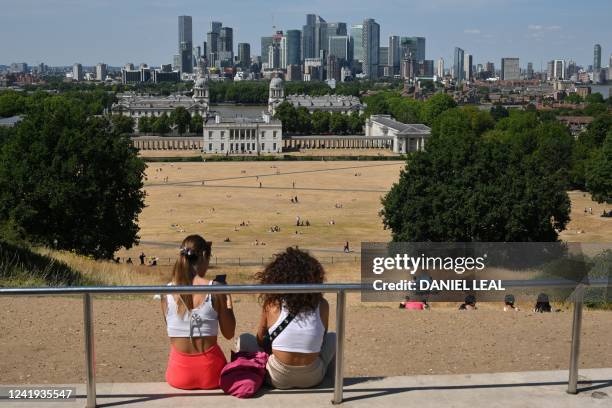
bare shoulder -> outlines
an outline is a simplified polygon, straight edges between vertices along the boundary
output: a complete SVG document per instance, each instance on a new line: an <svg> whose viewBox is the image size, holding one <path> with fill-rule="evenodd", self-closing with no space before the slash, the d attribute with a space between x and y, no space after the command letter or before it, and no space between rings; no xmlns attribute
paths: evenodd
<svg viewBox="0 0 612 408"><path fill-rule="evenodd" d="M328 301L324 298L322 298L320 303L319 307L321 314L329 314L329 311L330 307Z"/></svg>

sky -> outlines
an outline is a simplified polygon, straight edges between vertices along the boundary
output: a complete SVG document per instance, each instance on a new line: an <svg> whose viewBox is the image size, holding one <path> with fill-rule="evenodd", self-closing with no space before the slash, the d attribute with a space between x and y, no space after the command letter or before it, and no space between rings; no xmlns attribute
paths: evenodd
<svg viewBox="0 0 612 408"><path fill-rule="evenodd" d="M44 63L51 66L70 65L76 62L88 65L104 62L113 66L120 66L128 62L156 65L172 62L178 46L178 15L193 16L193 45L201 44L205 39L211 20L219 21L234 29L234 52L238 42L251 43L251 54L260 55L260 36L270 35L274 29L301 29L308 13L318 14L329 22L342 21L350 25L362 22L364 18L374 18L381 26L381 46L387 46L389 35L426 37L426 58L436 60L443 56L447 68L451 65L453 49L456 45L473 55L474 64L492 61L498 68L502 57L519 57L521 68L531 61L537 71L551 59L572 59L585 67L593 62L593 45L599 43L602 47L602 66L607 66L612 50L612 0L591 0L586 3L563 0L356 0L345 1L315 0L304 1L282 0L232 0L222 1L200 0L0 0L0 65L13 62Z"/></svg>

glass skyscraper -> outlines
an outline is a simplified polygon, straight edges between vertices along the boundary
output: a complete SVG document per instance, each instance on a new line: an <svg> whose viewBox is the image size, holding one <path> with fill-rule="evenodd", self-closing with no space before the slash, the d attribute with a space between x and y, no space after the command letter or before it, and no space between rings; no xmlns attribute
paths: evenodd
<svg viewBox="0 0 612 408"><path fill-rule="evenodd" d="M193 71L193 65L192 54L193 50L192 31L192 16L178 16L178 53L180 56L180 71L190 73Z"/></svg>

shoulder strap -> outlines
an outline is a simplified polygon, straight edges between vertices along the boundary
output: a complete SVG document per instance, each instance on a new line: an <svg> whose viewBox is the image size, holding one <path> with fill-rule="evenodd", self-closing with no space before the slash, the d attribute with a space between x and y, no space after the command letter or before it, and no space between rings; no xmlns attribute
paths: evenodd
<svg viewBox="0 0 612 408"><path fill-rule="evenodd" d="M295 317L295 315L289 313L285 319L281 322L269 336L270 344L274 341L275 338L279 336Z"/></svg>

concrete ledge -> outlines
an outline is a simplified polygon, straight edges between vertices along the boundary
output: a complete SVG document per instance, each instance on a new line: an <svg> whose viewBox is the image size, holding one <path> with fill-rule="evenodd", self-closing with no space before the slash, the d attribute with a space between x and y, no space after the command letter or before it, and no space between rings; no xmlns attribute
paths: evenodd
<svg viewBox="0 0 612 408"><path fill-rule="evenodd" d="M377 378L351 378L345 380L343 407L385 407L412 406L421 408L436 407L501 407L505 408L520 407L558 408L571 407L612 407L612 368L606 369L585 369L580 371L580 391L578 395L566 394L568 371L553 371L460 375L429 375ZM330 406L333 388L329 383L318 388L306 390L278 390L264 389L255 399L241 400L225 395L220 391L184 391L174 389L164 383L103 383L97 385L99 407L121 406L132 407L200 407L204 406L225 407L313 407ZM52 403L49 407L83 407L86 401L84 384L77 384L77 401ZM11 402L0 400L0 407L24 407L41 406L40 402Z"/></svg>

